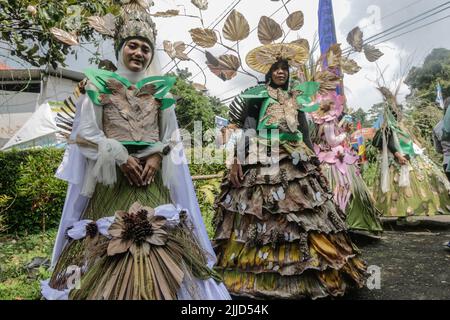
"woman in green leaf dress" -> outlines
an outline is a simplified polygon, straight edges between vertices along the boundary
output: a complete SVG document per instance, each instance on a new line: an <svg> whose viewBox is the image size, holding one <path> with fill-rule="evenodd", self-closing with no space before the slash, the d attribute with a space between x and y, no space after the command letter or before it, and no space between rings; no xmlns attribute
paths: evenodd
<svg viewBox="0 0 450 320"><path fill-rule="evenodd" d="M450 184L442 171L416 144L401 120L401 111L394 95L385 87L378 88L383 96L385 101L381 126L373 140L373 144L381 150L377 170L379 178L374 185L374 195L379 209L385 217L396 217L405 218L413 216L431 216L450 213Z"/></svg>

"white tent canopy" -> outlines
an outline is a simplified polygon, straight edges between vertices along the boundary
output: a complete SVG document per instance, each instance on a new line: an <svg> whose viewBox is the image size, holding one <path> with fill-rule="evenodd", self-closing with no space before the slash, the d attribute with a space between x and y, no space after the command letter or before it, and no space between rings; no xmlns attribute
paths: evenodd
<svg viewBox="0 0 450 320"><path fill-rule="evenodd" d="M5 150L13 148L23 149L33 147L54 145L58 143L58 138L57 134L59 130L56 125L55 116L49 104L46 102L38 107L31 117L15 135L3 146L1 150Z"/></svg>

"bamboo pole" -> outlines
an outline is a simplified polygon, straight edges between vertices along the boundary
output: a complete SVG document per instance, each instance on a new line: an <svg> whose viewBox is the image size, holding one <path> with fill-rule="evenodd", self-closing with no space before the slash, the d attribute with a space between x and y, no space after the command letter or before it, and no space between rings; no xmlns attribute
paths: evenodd
<svg viewBox="0 0 450 320"><path fill-rule="evenodd" d="M220 174L206 175L192 176L192 180L209 180L213 179L222 178L223 176L223 175L221 172Z"/></svg>

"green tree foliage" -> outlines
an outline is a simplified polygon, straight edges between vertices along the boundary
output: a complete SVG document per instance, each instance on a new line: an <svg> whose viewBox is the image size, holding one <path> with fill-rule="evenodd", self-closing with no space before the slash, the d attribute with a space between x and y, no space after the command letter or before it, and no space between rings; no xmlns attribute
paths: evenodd
<svg viewBox="0 0 450 320"><path fill-rule="evenodd" d="M433 50L425 59L422 67L413 67L408 74L405 82L415 94L416 98L424 99L428 102L434 103L436 98L436 86L439 81L441 85L444 98L450 96L450 50L443 48L438 48Z"/></svg>
<svg viewBox="0 0 450 320"><path fill-rule="evenodd" d="M409 110L406 115L406 122L412 133L422 147L425 147L432 159L439 163L441 162L442 156L436 153L433 146L432 133L433 127L443 118L443 112L436 106L436 87L438 82L441 85L444 98L450 96L450 50L443 48L438 48L433 50L425 59L422 67L412 67L405 81L413 93L408 98L408 102Z"/></svg>
<svg viewBox="0 0 450 320"><path fill-rule="evenodd" d="M203 131L214 127L214 112L209 100L208 97L199 92L188 82L178 77L176 83L171 92L178 98L176 108L176 112L179 124L181 128L186 129L190 132L194 132L194 121L202 121L202 125Z"/></svg>
<svg viewBox="0 0 450 320"><path fill-rule="evenodd" d="M424 105L419 108L414 108L407 113L405 121L408 128L409 128L415 139L422 148L426 148L428 154L436 163L440 164L442 161L442 155L438 154L435 150L433 142L433 129L436 125L443 117L443 111L439 109L433 104L427 104L429 105Z"/></svg>
<svg viewBox="0 0 450 320"><path fill-rule="evenodd" d="M49 64L56 68L58 64L65 66L65 58L72 50L69 46L57 41L50 32L51 27L55 27L71 33L76 33L80 40L87 41L95 42L94 33L87 22L87 18L91 16L100 16L110 13L117 13L119 9L114 0L99 0L95 1L83 0L34 1L24 0L0 0L0 43L6 45L11 54L34 66L41 66Z"/></svg>
<svg viewBox="0 0 450 320"><path fill-rule="evenodd" d="M65 182L54 177L55 172L62 158L63 151L58 149L51 149L47 148L40 150L14 151L0 152L0 166L2 169L2 174L0 177L0 198L2 198L1 209L4 220L4 226L9 233L33 233L58 226L67 186Z"/></svg>
<svg viewBox="0 0 450 320"><path fill-rule="evenodd" d="M378 119L380 114L382 114L384 105L384 103L379 103L375 104L368 110L367 115L367 126L373 126L374 124Z"/></svg>
<svg viewBox="0 0 450 320"><path fill-rule="evenodd" d="M177 80L175 85L171 92L177 97L176 113L180 127L187 130L193 134L194 128L194 121L201 121L202 125L202 133L205 133L209 129L213 129L215 126L215 116L227 117L228 108L220 102L220 100L215 97L207 95L195 89L190 81L187 80L191 74L186 70L180 70L177 75Z"/></svg>
<svg viewBox="0 0 450 320"><path fill-rule="evenodd" d="M221 117L227 118L228 114L228 107L223 104L218 98L213 96L210 96L208 97L213 109L214 114Z"/></svg>
<svg viewBox="0 0 450 320"><path fill-rule="evenodd" d="M352 114L353 117L355 122L361 122L362 127L366 127L368 126L367 117L368 115L361 107L354 112Z"/></svg>

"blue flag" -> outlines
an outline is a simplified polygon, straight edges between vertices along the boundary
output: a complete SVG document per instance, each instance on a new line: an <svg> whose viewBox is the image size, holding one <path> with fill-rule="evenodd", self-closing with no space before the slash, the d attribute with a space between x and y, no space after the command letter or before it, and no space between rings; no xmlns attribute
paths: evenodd
<svg viewBox="0 0 450 320"><path fill-rule="evenodd" d="M335 26L333 10L332 0L319 0L318 21L319 19L319 40L321 52L322 55L327 53L328 49L333 45L337 43L337 40ZM339 84L336 89L337 94L341 94L343 90Z"/></svg>
<svg viewBox="0 0 450 320"><path fill-rule="evenodd" d="M440 83L438 83L436 89L437 90L436 103L438 103L441 109L444 109L444 101L442 93L442 89L440 85Z"/></svg>
<svg viewBox="0 0 450 320"><path fill-rule="evenodd" d="M325 54L327 52L331 45L337 43L336 32L335 27L334 16L333 11L332 0L319 0L319 8L318 12L319 26L319 39L321 51L321 54Z"/></svg>

